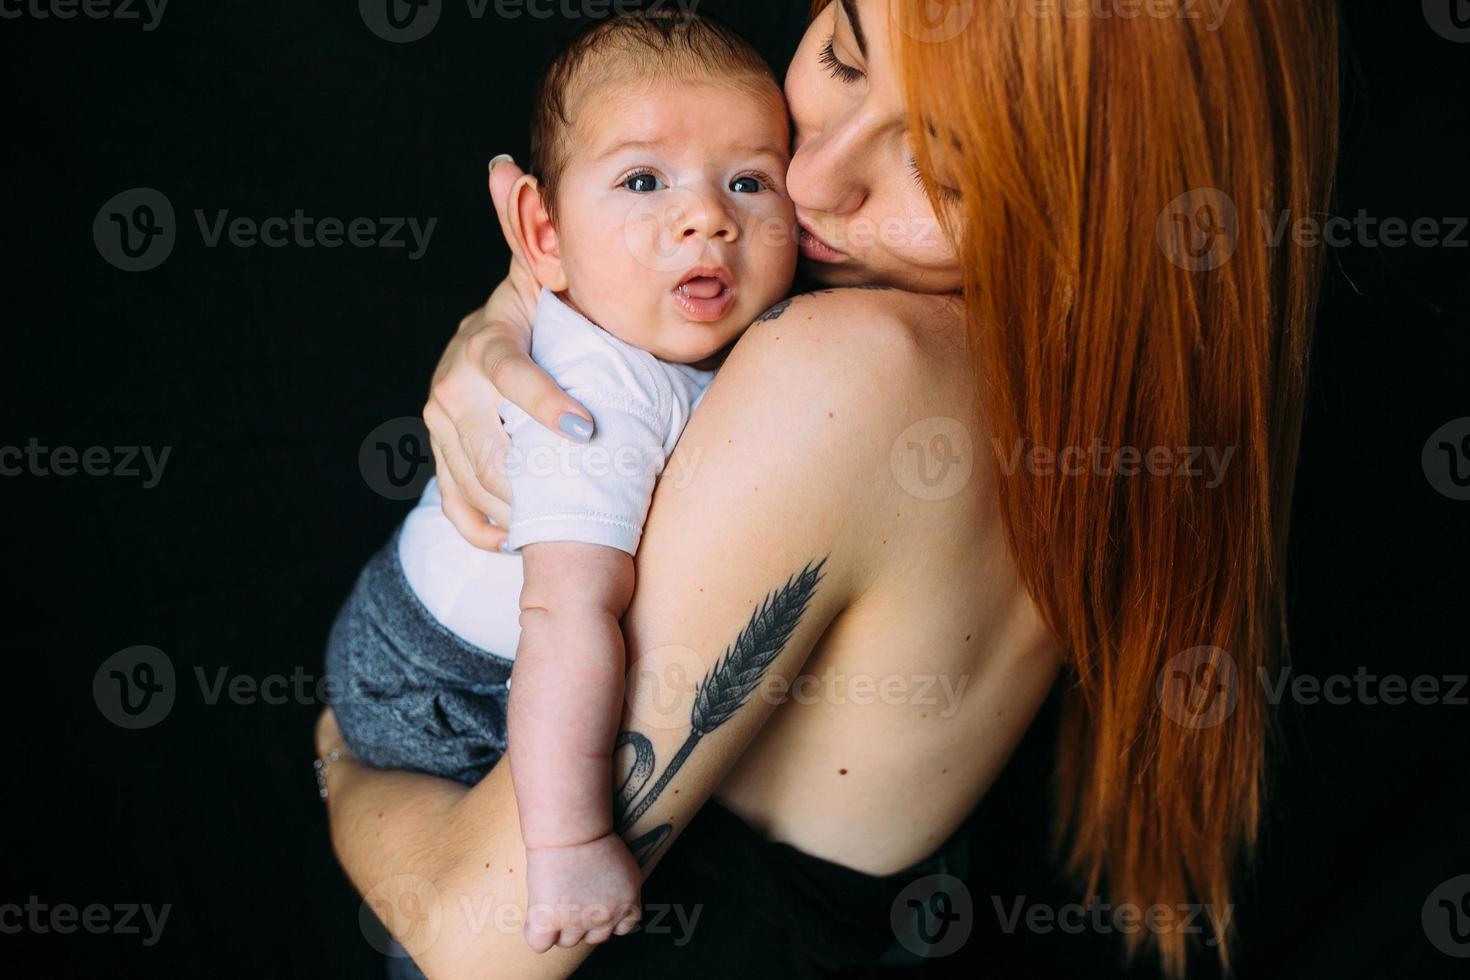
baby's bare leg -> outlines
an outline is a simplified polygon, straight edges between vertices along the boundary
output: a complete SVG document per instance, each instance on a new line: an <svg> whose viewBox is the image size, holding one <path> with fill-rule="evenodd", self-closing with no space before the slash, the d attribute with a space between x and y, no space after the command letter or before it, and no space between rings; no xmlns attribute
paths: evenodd
<svg viewBox="0 0 1470 980"><path fill-rule="evenodd" d="M625 660L620 621L633 592L632 557L615 549L573 542L546 542L524 547L525 579L521 597L521 635L510 689L508 751L527 854L528 913L524 937L535 950L605 940L613 931L626 932L637 922L640 871L623 842L612 831L611 755L622 703Z"/></svg>

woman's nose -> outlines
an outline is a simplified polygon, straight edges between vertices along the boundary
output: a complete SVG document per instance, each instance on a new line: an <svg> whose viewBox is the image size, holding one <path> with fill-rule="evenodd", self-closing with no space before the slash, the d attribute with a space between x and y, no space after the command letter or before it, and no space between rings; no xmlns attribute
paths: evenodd
<svg viewBox="0 0 1470 980"><path fill-rule="evenodd" d="M861 207L867 195L863 153L852 133L838 130L800 139L788 170L787 191L794 202L801 210L842 215L852 214Z"/></svg>

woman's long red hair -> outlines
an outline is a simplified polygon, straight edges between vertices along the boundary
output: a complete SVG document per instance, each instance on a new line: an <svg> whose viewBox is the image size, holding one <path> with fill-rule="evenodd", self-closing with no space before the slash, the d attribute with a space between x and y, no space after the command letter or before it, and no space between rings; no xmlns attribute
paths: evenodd
<svg viewBox="0 0 1470 980"><path fill-rule="evenodd" d="M1234 448L1218 486L1210 476L1127 474L1102 467L1019 467L998 477L1001 510L1018 572L1069 657L1056 781L1058 846L1085 887L1120 905L1203 905L1222 965L1228 969L1233 880L1255 847L1262 808L1269 716L1257 675L1283 656L1283 554L1305 393L1309 336L1319 275L1319 251L1269 239L1262 224L1322 214L1328 205L1337 134L1337 21L1333 0L1234 0L1212 21L1209 5L1166 2L1179 15L1161 18L1157 1L1132 18L1094 16L1087 1L1032 4L1024 0L896 0L892 25L921 167L961 192L949 226L964 261L967 314L989 428L1001 453L1013 447L1214 448L1219 459ZM1239 698L1229 715L1195 718L1174 667L1215 684L1234 682ZM1185 973L1190 935L1143 929L1125 937L1129 957L1153 943L1168 975Z"/></svg>

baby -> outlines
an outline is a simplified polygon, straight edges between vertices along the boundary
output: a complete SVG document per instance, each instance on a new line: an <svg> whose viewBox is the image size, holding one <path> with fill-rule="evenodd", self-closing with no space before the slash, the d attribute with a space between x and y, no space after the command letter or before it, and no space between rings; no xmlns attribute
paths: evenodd
<svg viewBox="0 0 1470 980"><path fill-rule="evenodd" d="M432 482L396 537L396 549L371 561L334 627L328 651L329 672L348 682L336 714L352 750L372 765L417 769L473 783L508 749L526 849L529 903L525 940L538 951L627 931L637 922L640 869L613 827L611 756L622 705L625 664L620 621L634 590L633 562L656 479L713 374L714 360L757 316L789 292L796 263L795 211L784 190L790 132L782 93L768 65L742 39L702 17L651 14L612 18L584 32L557 57L540 86L534 110L531 173L512 192L512 221L541 289L531 356L594 416L590 440L578 445L544 429L508 401L499 407L513 447L504 465L514 495L505 554L483 553L464 542L444 517Z"/></svg>

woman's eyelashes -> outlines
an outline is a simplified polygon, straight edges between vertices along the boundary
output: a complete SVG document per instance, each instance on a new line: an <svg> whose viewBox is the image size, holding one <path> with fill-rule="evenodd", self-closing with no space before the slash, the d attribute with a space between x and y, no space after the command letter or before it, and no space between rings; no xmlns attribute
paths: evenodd
<svg viewBox="0 0 1470 980"><path fill-rule="evenodd" d="M919 188L927 192L932 189L940 198L946 201L956 201L962 196L958 190L944 185L928 181L924 175L917 159L910 158L909 167L912 177Z"/></svg>
<svg viewBox="0 0 1470 980"><path fill-rule="evenodd" d="M846 84L852 84L864 78L865 74L859 69L840 60L837 56L835 50L835 40L836 36L834 31L828 38L820 52L819 59L821 63L831 75Z"/></svg>

